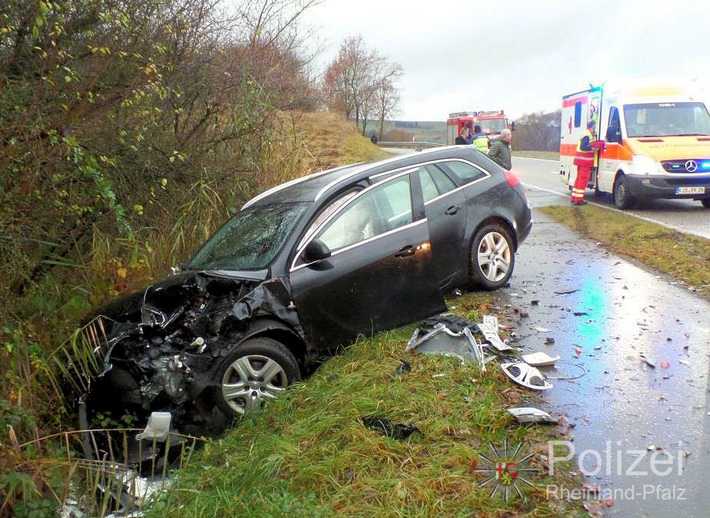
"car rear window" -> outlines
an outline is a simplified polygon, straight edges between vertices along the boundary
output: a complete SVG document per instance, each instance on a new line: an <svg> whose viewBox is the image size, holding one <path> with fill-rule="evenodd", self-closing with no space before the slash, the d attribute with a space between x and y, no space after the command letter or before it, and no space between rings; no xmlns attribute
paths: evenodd
<svg viewBox="0 0 710 518"><path fill-rule="evenodd" d="M487 176L482 170L468 163L457 161L448 161L441 164L447 171L451 173L461 181L461 183L469 183Z"/></svg>

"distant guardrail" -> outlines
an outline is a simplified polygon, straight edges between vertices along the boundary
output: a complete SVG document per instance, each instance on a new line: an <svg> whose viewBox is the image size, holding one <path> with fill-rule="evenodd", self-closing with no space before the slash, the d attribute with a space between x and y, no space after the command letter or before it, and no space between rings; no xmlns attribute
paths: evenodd
<svg viewBox="0 0 710 518"><path fill-rule="evenodd" d="M446 144L437 142L417 141L413 142L409 141L378 141L377 145L381 147L393 147L412 148L419 149L437 147L445 146Z"/></svg>

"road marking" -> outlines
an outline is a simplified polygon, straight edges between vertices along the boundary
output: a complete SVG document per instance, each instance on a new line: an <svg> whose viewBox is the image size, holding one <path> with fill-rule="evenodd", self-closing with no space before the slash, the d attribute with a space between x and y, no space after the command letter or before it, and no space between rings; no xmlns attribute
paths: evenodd
<svg viewBox="0 0 710 518"><path fill-rule="evenodd" d="M632 212L623 211L617 208L595 202L587 201L588 204L617 213L634 217L641 220L659 225L683 233L689 234L707 239L704 235L651 218L639 215ZM565 193L527 183L528 182L522 182L523 185L531 189L545 192L566 198L569 198L570 195Z"/></svg>
<svg viewBox="0 0 710 518"><path fill-rule="evenodd" d="M513 158L519 159L532 160L544 161L546 162L559 163L560 161L559 159L557 160L546 159L530 157L519 156L513 155Z"/></svg>

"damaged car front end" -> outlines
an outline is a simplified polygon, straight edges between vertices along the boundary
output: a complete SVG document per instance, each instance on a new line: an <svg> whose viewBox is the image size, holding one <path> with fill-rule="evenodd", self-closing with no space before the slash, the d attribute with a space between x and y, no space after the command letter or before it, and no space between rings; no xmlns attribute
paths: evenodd
<svg viewBox="0 0 710 518"><path fill-rule="evenodd" d="M292 342L305 343L301 326L285 285L281 279L260 280L251 273L240 276L238 272L219 272L198 271L182 273L115 302L98 312L107 340L102 354L104 367L86 398L89 422L145 423L152 411L168 411L172 413L174 426L187 433L218 433L227 425L232 414L242 413L239 409L250 408L294 380L287 379L270 391L244 392L241 398L226 399L220 382L231 365L227 363L237 346L250 338L269 335L272 331L282 338L288 336Z"/></svg>

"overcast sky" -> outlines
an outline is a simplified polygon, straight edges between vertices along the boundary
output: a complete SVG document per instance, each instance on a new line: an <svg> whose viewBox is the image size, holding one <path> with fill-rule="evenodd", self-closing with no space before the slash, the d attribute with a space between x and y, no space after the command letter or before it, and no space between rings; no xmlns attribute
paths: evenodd
<svg viewBox="0 0 710 518"><path fill-rule="evenodd" d="M583 89L589 82L614 81L642 77L666 78L710 84L710 0L640 1L616 0L567 1L547 0L469 1L423 0L324 0L323 4L314 8L305 15L303 22L314 27L324 49L317 61L322 67L335 57L340 43L345 36L361 34L367 45L404 66L404 75L401 81L402 100L397 119L414 120L443 120L451 111L504 109L515 117L531 111L557 109L562 95Z"/></svg>

